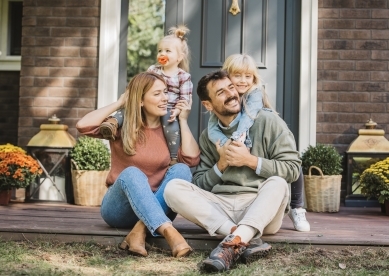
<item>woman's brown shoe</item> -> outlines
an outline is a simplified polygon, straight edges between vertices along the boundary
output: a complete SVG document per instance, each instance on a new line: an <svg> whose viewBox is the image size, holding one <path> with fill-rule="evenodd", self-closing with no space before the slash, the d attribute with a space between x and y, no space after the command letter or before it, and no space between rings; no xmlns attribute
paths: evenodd
<svg viewBox="0 0 389 276"><path fill-rule="evenodd" d="M129 253L134 255L146 257L148 255L146 250L145 247L146 231L147 229L143 222L140 219L135 225L128 235L126 237L119 246L119 248L124 250L128 249Z"/></svg>
<svg viewBox="0 0 389 276"><path fill-rule="evenodd" d="M192 253L193 250L188 244L181 234L172 226L168 227L164 230L163 235L165 238L172 251L172 253L173 257L177 257L178 258L187 256Z"/></svg>

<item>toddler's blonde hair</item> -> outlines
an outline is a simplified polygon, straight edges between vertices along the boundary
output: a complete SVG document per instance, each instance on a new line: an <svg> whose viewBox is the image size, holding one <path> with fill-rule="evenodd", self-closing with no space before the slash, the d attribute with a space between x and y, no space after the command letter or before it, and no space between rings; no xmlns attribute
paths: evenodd
<svg viewBox="0 0 389 276"><path fill-rule="evenodd" d="M248 73L253 74L254 84L260 88L262 92L262 96L263 106L266 108L274 110L269 100L265 87L262 82L262 80L258 72L257 66L255 61L250 55L244 54L233 54L228 57L225 61L221 70L225 70L230 77L232 74L241 73Z"/></svg>
<svg viewBox="0 0 389 276"><path fill-rule="evenodd" d="M178 65L178 67L185 71L189 73L190 63L190 51L187 43L187 39L186 37L188 33L189 35L190 30L184 25L180 25L176 27L172 27L168 30L168 34L160 40L160 42L166 40L176 40L179 44L180 42L180 46L178 50L183 54L183 58L181 61Z"/></svg>

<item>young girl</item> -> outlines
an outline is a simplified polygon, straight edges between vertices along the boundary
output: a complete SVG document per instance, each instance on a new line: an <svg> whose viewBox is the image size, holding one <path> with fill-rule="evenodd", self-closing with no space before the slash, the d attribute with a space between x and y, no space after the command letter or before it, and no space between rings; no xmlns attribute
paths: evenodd
<svg viewBox="0 0 389 276"><path fill-rule="evenodd" d="M274 111L269 101L265 90L260 89L263 87L254 59L250 56L245 54L235 54L228 57L225 61L222 69L227 72L231 81L235 86L241 98L243 107L242 108L241 116L237 130L233 133L230 139L244 143L248 148L252 147L251 141L249 137L249 130L257 116L258 111L263 108L266 108ZM304 204L303 199L303 192L304 184L301 168L300 171L300 177L295 182L291 183L291 210L289 215L297 231L310 231L310 225L305 216L305 209L302 208ZM218 120L215 114L211 114L208 125L209 139L215 144L219 141L221 147L227 142L229 138L223 134L218 126Z"/></svg>
<svg viewBox="0 0 389 276"><path fill-rule="evenodd" d="M149 67L147 71L154 72L162 76L165 80L167 84L168 102L168 113L162 119L164 133L167 140L171 158L171 165L177 163L177 157L178 149L181 143L179 123L176 118L180 114L180 110L174 107L179 100L187 100L189 103L192 93L193 85L191 81L191 75L188 73L189 69L189 48L186 40L185 35L189 33L189 29L184 26L170 28L167 35L160 40L158 44L157 64ZM124 110L119 110L116 114L100 125L100 132L105 139L110 139L115 140L117 129L123 125L123 114Z"/></svg>
<svg viewBox="0 0 389 276"><path fill-rule="evenodd" d="M251 56L243 54L235 54L228 57L225 61L222 69L227 72L231 81L235 86L240 96L243 105L242 110L242 115L239 121L238 129L233 133L230 139L234 140L238 140L244 143L248 148L252 147L251 141L248 135L248 132L254 121L259 110L263 108L273 109L268 99L266 92L260 90L261 82L255 62ZM228 139L217 126L218 122L216 115L212 114L211 115L208 125L209 138L215 145L219 140L222 147Z"/></svg>

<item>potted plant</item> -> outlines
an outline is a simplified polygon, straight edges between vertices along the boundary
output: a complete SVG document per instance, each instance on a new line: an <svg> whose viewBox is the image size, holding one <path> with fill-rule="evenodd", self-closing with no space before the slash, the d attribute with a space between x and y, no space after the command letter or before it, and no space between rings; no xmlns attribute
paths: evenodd
<svg viewBox="0 0 389 276"><path fill-rule="evenodd" d="M305 152L301 155L304 178L305 191L307 202L307 210L317 212L338 212L340 204L340 189L342 176L339 174L343 171L342 166L342 157L332 145L317 144L316 146L309 146Z"/></svg>
<svg viewBox="0 0 389 276"><path fill-rule="evenodd" d="M14 189L24 188L31 184L41 173L42 175L42 170L37 161L29 155L21 148L10 144L0 145L0 186L1 200L0 205L8 205L11 195L11 189L16 188Z"/></svg>
<svg viewBox="0 0 389 276"><path fill-rule="evenodd" d="M369 198L377 198L382 207L382 211L389 216L389 157L372 165L368 168L364 170L360 178L361 193Z"/></svg>
<svg viewBox="0 0 389 276"><path fill-rule="evenodd" d="M108 148L100 139L83 136L77 140L76 144L70 153L72 165L71 169L73 189L75 204L87 206L100 206L103 197L107 189L105 183L110 167L110 153Z"/></svg>

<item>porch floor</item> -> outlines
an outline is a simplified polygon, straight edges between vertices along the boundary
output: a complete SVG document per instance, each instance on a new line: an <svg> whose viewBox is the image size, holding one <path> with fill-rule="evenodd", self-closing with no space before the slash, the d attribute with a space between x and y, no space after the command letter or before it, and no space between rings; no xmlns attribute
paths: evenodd
<svg viewBox="0 0 389 276"><path fill-rule="evenodd" d="M116 245L126 236L130 229L116 229L108 227L101 217L99 211L99 207L89 207L66 204L28 203L11 202L8 206L0 206L0 240L34 240L41 239L65 242L92 241L108 245ZM340 211L336 213L321 213L307 212L307 218L311 225L311 232L298 232L294 230L292 223L288 216L285 216L281 229L276 235L267 235L262 237L267 243L284 243L321 246L322 247L367 246L378 246L389 247L389 217L382 213L380 208L347 207L341 206ZM208 233L196 225L179 216L174 221L175 227L180 231L194 249L213 249L223 237L219 236L210 237ZM163 238L155 238L150 236L147 240L150 244L163 247L167 246Z"/></svg>

